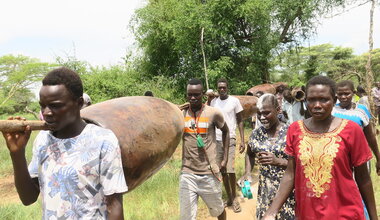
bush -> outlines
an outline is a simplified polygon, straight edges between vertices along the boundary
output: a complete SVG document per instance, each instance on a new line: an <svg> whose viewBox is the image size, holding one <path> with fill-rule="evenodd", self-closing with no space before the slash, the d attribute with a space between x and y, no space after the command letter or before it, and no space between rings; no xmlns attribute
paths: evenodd
<svg viewBox="0 0 380 220"><path fill-rule="evenodd" d="M149 90L153 92L154 96L179 104L184 101L184 94L178 94L172 85L172 82L163 76L157 76L150 79L144 78L134 69L125 65L115 65L117 66L91 68L91 72L81 75L84 86L84 91L89 94L94 104L95 103L111 99L126 96L140 96L144 95L145 91Z"/></svg>

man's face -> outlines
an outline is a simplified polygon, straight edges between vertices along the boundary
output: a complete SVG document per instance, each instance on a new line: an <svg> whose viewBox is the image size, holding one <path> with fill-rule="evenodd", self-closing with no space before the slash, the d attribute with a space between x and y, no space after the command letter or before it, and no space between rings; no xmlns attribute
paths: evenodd
<svg viewBox="0 0 380 220"><path fill-rule="evenodd" d="M202 100L203 94L202 89L203 91L202 85L198 84L199 85L189 85L191 84L187 85L187 99L190 104L191 107L198 107L202 105Z"/></svg>
<svg viewBox="0 0 380 220"><path fill-rule="evenodd" d="M310 113L315 120L324 120L331 116L331 113L335 102L330 91L330 87L325 85L313 85L308 88L306 102L307 100L307 106L310 112Z"/></svg>
<svg viewBox="0 0 380 220"><path fill-rule="evenodd" d="M337 97L340 103L340 106L343 108L345 108L351 104L354 93L348 86L343 86L345 87L338 87L337 90Z"/></svg>
<svg viewBox="0 0 380 220"><path fill-rule="evenodd" d="M227 83L223 82L219 82L217 85L217 89L220 96L220 97L224 97L228 95L228 88Z"/></svg>
<svg viewBox="0 0 380 220"><path fill-rule="evenodd" d="M64 128L68 125L72 123L76 120L80 110L83 103L83 99L74 99L73 95L70 93L64 85L47 85L41 87L40 94L40 103L41 111L46 122L52 129L54 131L58 131Z"/></svg>
<svg viewBox="0 0 380 220"><path fill-rule="evenodd" d="M286 101L291 102L292 102L292 98L293 100L291 93L292 92L288 89L285 89L283 92L283 96Z"/></svg>

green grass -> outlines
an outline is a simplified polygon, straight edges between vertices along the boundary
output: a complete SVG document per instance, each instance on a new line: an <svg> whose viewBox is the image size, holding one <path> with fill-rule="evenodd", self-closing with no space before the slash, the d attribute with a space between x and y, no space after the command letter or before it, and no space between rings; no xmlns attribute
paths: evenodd
<svg viewBox="0 0 380 220"><path fill-rule="evenodd" d="M0 167L0 178L6 176L12 175L13 173L13 171L12 162L4 139L1 134L0 143L0 162L1 160ZM26 148L26 156L28 163L29 163L32 157L32 155L33 141L38 133L39 132L32 132L31 136Z"/></svg>
<svg viewBox="0 0 380 220"><path fill-rule="evenodd" d="M371 161L371 174L372 184L373 186L376 203L377 213L380 218L380 175L379 177L376 173L375 162L377 160L373 159ZM377 135L377 139L378 147L380 147L380 135ZM376 128L380 130L380 126L376 126L378 127Z"/></svg>
<svg viewBox="0 0 380 220"><path fill-rule="evenodd" d="M0 215L2 220L23 220L28 219L32 220L37 219L41 219L42 217L41 207L40 202L37 202L32 205L28 206L24 206L20 204L11 204L4 206L0 206Z"/></svg>
<svg viewBox="0 0 380 220"><path fill-rule="evenodd" d="M376 205L378 216L380 216L380 176L377 175L375 171L375 160L374 158L371 162L372 167L371 168L371 176L374 192L376 203Z"/></svg>
<svg viewBox="0 0 380 220"><path fill-rule="evenodd" d="M26 120L36 120L36 119L33 114L27 113L16 113L12 116L20 116L26 118ZM0 115L0 120L7 120L9 116L8 114L4 114Z"/></svg>
<svg viewBox="0 0 380 220"><path fill-rule="evenodd" d="M157 219L173 219L177 219L179 215L179 207L178 194L179 176L181 161L180 159L171 159L159 172L130 193L125 194L123 202L124 202L124 213L125 219L134 220Z"/></svg>

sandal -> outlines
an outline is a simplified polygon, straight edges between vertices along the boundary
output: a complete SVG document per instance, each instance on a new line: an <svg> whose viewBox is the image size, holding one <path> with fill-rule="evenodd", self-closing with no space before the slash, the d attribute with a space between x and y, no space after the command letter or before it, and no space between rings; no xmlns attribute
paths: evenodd
<svg viewBox="0 0 380 220"><path fill-rule="evenodd" d="M232 204L233 211L236 213L241 212L241 209L239 201L235 198Z"/></svg>

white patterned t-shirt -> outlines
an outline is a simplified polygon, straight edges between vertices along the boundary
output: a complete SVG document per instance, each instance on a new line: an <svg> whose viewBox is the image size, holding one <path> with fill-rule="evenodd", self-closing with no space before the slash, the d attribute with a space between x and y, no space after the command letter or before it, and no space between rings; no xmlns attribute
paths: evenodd
<svg viewBox="0 0 380 220"><path fill-rule="evenodd" d="M36 137L33 148L33 157L28 169L32 178L38 177L42 199L43 213L43 219L50 220L61 219L65 219L69 220L74 219L107 219L107 213L105 196L117 193L122 193L128 190L125 180L122 166L120 149L117 138L111 131L92 124L87 124L81 134L75 137L66 139L60 139L55 137L48 131L41 131Z"/></svg>

